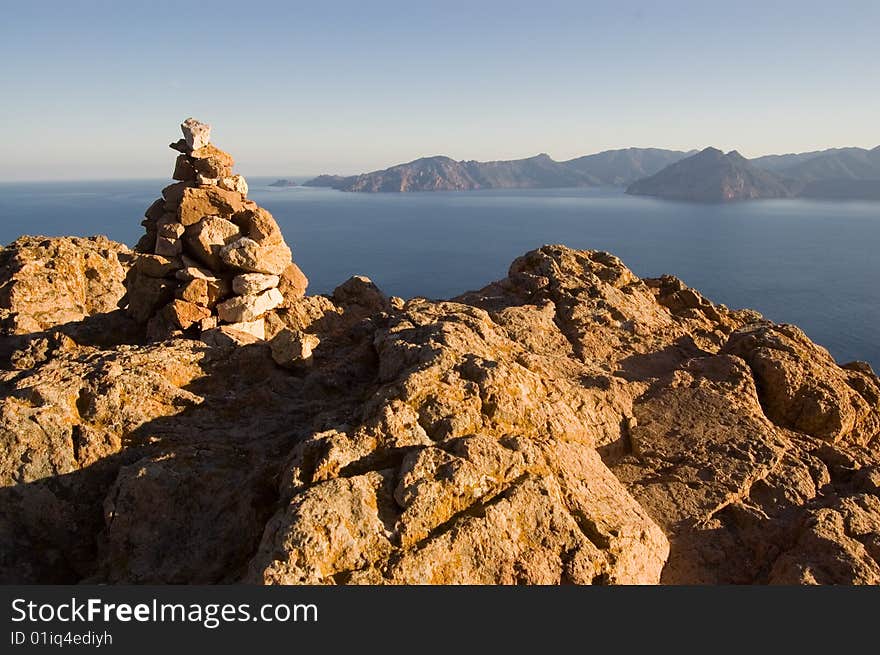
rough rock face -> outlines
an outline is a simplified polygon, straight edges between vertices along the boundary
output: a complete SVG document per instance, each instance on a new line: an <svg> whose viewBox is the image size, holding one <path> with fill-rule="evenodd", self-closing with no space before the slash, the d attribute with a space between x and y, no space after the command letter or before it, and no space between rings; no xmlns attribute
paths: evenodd
<svg viewBox="0 0 880 655"><path fill-rule="evenodd" d="M147 232L135 248L140 254L125 279L126 295L119 303L133 320L146 326L147 338L159 340L179 335L200 336L212 344L226 338L245 343L252 337L262 341L266 336L264 314L285 302L285 296L295 300L305 293L307 280L291 258L291 253L272 214L246 198L248 187L243 177L233 173L234 158L210 143L211 127L190 117L180 125L184 138L170 145L178 154L173 173L174 183L163 189L162 196L148 208L143 223ZM254 274L262 274L262 282L258 284L242 282Z"/></svg>
<svg viewBox="0 0 880 655"><path fill-rule="evenodd" d="M609 253L545 246L514 261L505 279L450 301L389 298L365 277L353 277L328 296L288 296L261 316L268 341L238 338L220 326L207 342L178 337L161 343L95 343L80 327L28 335L0 374L0 539L0 580L5 582L264 583L272 584L439 583L740 583L879 584L880 573L880 381L865 363L840 366L796 329L714 304L673 277L641 280ZM269 273L238 272L228 288L256 297L281 289ZM192 293L211 301L176 300L207 311L230 290L212 296L210 275ZM146 254L134 265L156 273L176 269L165 259ZM198 311L181 306L177 316L197 317Z"/></svg>
<svg viewBox="0 0 880 655"><path fill-rule="evenodd" d="M81 320L90 315L112 311L125 292L123 282L132 254L127 247L103 237L79 238L72 237L60 238L30 237L24 236L0 250L0 323L4 334L25 334L42 331L58 325Z"/></svg>

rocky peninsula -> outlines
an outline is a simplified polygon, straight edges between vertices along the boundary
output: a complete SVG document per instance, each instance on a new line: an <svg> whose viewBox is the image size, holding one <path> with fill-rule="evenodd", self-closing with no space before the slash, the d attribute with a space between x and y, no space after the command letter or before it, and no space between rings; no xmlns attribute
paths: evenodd
<svg viewBox="0 0 880 655"><path fill-rule="evenodd" d="M146 212L144 237L133 250L105 239L22 237L0 251L0 578L4 583L513 584L880 584L880 380L865 362L838 363L795 326L774 324L755 312L717 305L672 276L640 280L614 255L547 244L514 260L506 278L448 301L388 297L366 277L352 277L328 295L311 295L271 214L248 199L245 179L234 174L232 158L211 144L208 125L185 121L171 184Z"/></svg>
<svg viewBox="0 0 880 655"><path fill-rule="evenodd" d="M652 148L628 148L601 152L566 161L555 161L545 153L523 159L481 162L472 160L460 161L444 156L425 157L385 169L352 176L322 175L305 182L305 186L328 187L347 192L381 192L458 191L484 189L538 188L563 188L597 186L624 186L656 172L692 153Z"/></svg>
<svg viewBox="0 0 880 655"><path fill-rule="evenodd" d="M735 151L725 153L718 149L709 147L696 154L672 164L654 175L631 184L626 190L628 194L653 196L666 199L705 202L723 202L764 198L783 198L795 196L800 185L794 180L760 168Z"/></svg>
<svg viewBox="0 0 880 655"><path fill-rule="evenodd" d="M303 186L328 187L345 192L408 192L527 188L620 187L633 195L643 195L679 201L722 202L768 198L806 197L810 198L871 200L880 198L880 149L879 145L873 149L841 148L797 154L769 155L748 160L736 151L725 152L713 147L688 152L651 148L629 148L607 151L559 162L544 154L524 159L492 162L458 161L442 156L426 157L385 169L352 176L322 175L306 182Z"/></svg>

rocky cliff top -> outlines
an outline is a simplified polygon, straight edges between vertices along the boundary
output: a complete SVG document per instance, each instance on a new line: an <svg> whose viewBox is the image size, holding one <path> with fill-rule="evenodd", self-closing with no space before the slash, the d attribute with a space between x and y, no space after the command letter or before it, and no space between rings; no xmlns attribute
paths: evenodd
<svg viewBox="0 0 880 655"><path fill-rule="evenodd" d="M3 336L0 340L0 536L0 580L5 582L260 583L548 583L609 584L630 583L880 583L880 381L866 363L839 364L794 326L772 324L753 311L733 311L708 300L675 278L640 279L612 254L546 245L513 261L506 278L449 301L389 298L366 277L352 277L327 296L281 291L285 302L261 309L265 340L228 329L224 338L205 338L202 329L178 327L158 336L144 317L162 315L161 303L141 316L131 314L132 271L186 290L192 280L143 273L182 254L135 253L105 240L23 238L1 251ZM211 277L242 275L221 258ZM249 223L222 217L242 232ZM111 310L126 292L127 309Z"/></svg>

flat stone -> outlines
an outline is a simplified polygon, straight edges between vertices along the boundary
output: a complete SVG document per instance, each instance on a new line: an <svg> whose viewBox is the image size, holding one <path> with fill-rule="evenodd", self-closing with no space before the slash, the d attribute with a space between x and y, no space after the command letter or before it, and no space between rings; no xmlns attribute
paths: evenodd
<svg viewBox="0 0 880 655"><path fill-rule="evenodd" d="M196 150L207 146L210 142L211 126L207 124L190 117L180 125L187 147L192 150Z"/></svg>
<svg viewBox="0 0 880 655"><path fill-rule="evenodd" d="M207 216L219 216L227 219L244 208L243 201L240 194L222 189L218 187L194 187L183 190L178 212L179 222L185 226L193 225Z"/></svg>
<svg viewBox="0 0 880 655"><path fill-rule="evenodd" d="M169 143L169 148L185 154L191 150L184 139L180 139L170 144Z"/></svg>
<svg viewBox="0 0 880 655"><path fill-rule="evenodd" d="M229 325L221 326L232 330L250 335L260 340L265 340L265 322L263 318L260 318L255 320L228 324Z"/></svg>
<svg viewBox="0 0 880 655"><path fill-rule="evenodd" d="M204 279L213 280L217 278L213 271L202 267L198 261L188 256L184 253L180 258L182 269L176 275L177 279L183 280L200 279Z"/></svg>
<svg viewBox="0 0 880 655"><path fill-rule="evenodd" d="M217 279L210 270L194 266L189 266L176 271L175 276L178 280L185 281L200 279L210 280Z"/></svg>
<svg viewBox="0 0 880 655"><path fill-rule="evenodd" d="M249 345L262 342L263 324L262 319L253 322L224 325L203 331L200 338L206 344L213 347L224 347Z"/></svg>
<svg viewBox="0 0 880 655"><path fill-rule="evenodd" d="M244 296L257 294L269 289L277 287L280 280L279 276L259 273L244 273L233 278L232 283L232 289L236 295Z"/></svg>
<svg viewBox="0 0 880 655"><path fill-rule="evenodd" d="M232 222L216 216L209 216L186 228L185 243L187 252L200 262L212 270L219 270L222 264L219 254L221 249L226 245L240 238L239 228Z"/></svg>
<svg viewBox="0 0 880 655"><path fill-rule="evenodd" d="M282 303L284 298L279 291L273 288L257 295L241 296L236 296L217 305L217 311L220 319L228 323L236 323L253 321Z"/></svg>
<svg viewBox="0 0 880 655"><path fill-rule="evenodd" d="M278 275L282 274L291 262L291 256L290 249L283 243L271 245L262 245L247 237L243 237L221 249L220 257L223 262L231 267L245 271Z"/></svg>

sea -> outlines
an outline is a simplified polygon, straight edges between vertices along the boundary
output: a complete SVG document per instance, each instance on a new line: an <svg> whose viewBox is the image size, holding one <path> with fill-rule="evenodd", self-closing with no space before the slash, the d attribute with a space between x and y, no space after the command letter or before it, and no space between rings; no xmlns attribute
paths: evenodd
<svg viewBox="0 0 880 655"><path fill-rule="evenodd" d="M376 194L345 193L328 189L300 187L270 188L273 178L249 178L250 197L275 215L298 263L310 280L310 293L328 293L353 274L367 275L388 294L406 297L448 298L505 276L512 259L543 244L560 243L576 248L608 250L618 256L639 276L674 274L712 300L734 308L754 308L775 322L795 323L841 363L863 359L880 371L880 202L779 199L723 204L681 203L626 195L620 189L596 188ZM0 183L0 243L5 244L26 233L53 236L102 234L131 245L140 237L142 213L169 181L155 180Z"/></svg>

